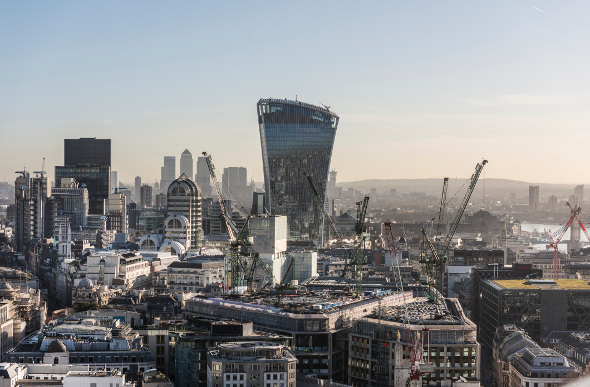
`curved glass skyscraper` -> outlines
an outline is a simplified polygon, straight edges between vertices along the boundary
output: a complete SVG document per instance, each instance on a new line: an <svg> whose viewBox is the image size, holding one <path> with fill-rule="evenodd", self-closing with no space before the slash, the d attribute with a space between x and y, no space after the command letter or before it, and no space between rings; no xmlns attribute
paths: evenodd
<svg viewBox="0 0 590 387"><path fill-rule="evenodd" d="M263 161L266 197L266 208L271 214L288 216L289 240L312 240L319 241L321 228L322 214L317 210L312 191L303 173L312 176L314 183L324 199L332 151L339 117L328 109L296 101L273 99L260 99L257 108Z"/></svg>

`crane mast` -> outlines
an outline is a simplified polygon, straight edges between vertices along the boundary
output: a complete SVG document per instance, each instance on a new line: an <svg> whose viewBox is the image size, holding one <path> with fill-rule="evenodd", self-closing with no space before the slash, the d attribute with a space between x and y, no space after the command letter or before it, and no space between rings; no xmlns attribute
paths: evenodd
<svg viewBox="0 0 590 387"><path fill-rule="evenodd" d="M588 238L588 233L580 220L579 215L581 210L580 206L575 209L566 201L566 205L570 208L571 216L567 224L559 228L555 233L551 230L548 231L552 240L551 244L547 246L548 249L552 248L554 249L553 276L554 280L557 280L559 276L559 254L558 245L573 222L574 220L578 221L585 234Z"/></svg>
<svg viewBox="0 0 590 387"><path fill-rule="evenodd" d="M436 291L434 293L443 293L443 278L445 266L448 259L448 250L454 235L460 222L484 167L489 161L484 160L480 163L476 164L475 170L470 179L470 182L463 199L458 209L454 219L446 236L443 241L442 245L439 250L434 246L426 231L429 223L425 224L422 228L423 241L431 251L432 257L430 258L423 257L421 261L425 265L431 284ZM442 203L446 200L446 195L448 178L445 178L441 200L441 210L445 209Z"/></svg>
<svg viewBox="0 0 590 387"><path fill-rule="evenodd" d="M261 267L269 277L273 284L275 280L272 269L267 263L260 259L259 253L255 251L251 243L245 236L245 232L250 216L248 218L243 228L239 232L232 218L229 216L227 207L223 198L216 175L214 166L211 157L207 152L203 152L207 163L210 174L220 205L222 213L221 216L225 223L228 234L231 240L231 253L228 261L229 271L226 267L226 272L229 272L231 276L231 293L235 296L237 291L237 287L243 285L245 280L248 290L252 292L254 274L256 267ZM251 257L252 263L248 266L247 257Z"/></svg>

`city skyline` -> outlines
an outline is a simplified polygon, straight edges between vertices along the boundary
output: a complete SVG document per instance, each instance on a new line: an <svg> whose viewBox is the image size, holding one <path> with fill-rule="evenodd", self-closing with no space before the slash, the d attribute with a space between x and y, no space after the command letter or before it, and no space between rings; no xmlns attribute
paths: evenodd
<svg viewBox="0 0 590 387"><path fill-rule="evenodd" d="M187 147L196 158L203 150L213 155L219 167L245 166L259 182L264 178L253 105L262 97L285 98L330 105L342 118L331 164L339 173L339 181L404 178L466 177L474 160L490 159L486 177L549 183L583 184L588 155L574 151L566 169L559 153L590 138L585 128L588 102L586 64L588 60L583 37L588 28L583 16L590 5L584 2L555 3L540 0L533 3L497 2L490 4L459 3L430 5L375 3L371 8L361 4L334 7L332 3L314 4L317 14L310 16L305 7L288 4L258 7L233 2L231 7L185 3L171 7L148 2L141 9L131 4L7 4L0 20L3 35L12 37L0 41L6 59L0 65L1 100L0 115L2 166L0 180L11 181L14 170L38 170L44 156L48 172L61 163L61 141L65 138L95 137L113 139L112 168L119 172L119 180L130 181L139 174L146 182L158 180L163 155L179 156ZM275 31L281 36L282 45L272 45L275 55L265 55L268 48L263 37ZM361 154L369 169L348 155ZM260 72L260 58L265 57L264 71ZM272 14L285 15L276 21ZM299 28L303 19L307 28Z"/></svg>

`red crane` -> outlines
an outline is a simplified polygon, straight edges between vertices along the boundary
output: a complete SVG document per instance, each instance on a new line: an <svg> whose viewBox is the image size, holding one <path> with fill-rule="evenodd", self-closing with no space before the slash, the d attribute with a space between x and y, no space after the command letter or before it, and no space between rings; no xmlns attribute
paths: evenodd
<svg viewBox="0 0 590 387"><path fill-rule="evenodd" d="M405 316L404 323L405 329L409 338L408 342L408 346L410 354L411 365L410 376L410 380L419 380L422 373L420 370L420 365L423 359L424 345L429 330L423 327L422 332L418 331L415 334L411 331L408 316L407 306L405 296L402 296L405 310ZM396 285L400 294L404 295L403 285L399 264L394 261L397 259L397 250L395 244L395 239L393 234L391 222L389 220L384 222L385 240L391 256L392 262L392 267L396 281Z"/></svg>
<svg viewBox="0 0 590 387"><path fill-rule="evenodd" d="M578 207L575 211L568 202L566 204L570 209L572 214L567 224L559 228L555 234L550 230L549 231L550 235L552 239L552 243L546 247L554 249L554 260L553 264L554 274L554 280L558 280L559 262L559 257L558 244L561 240L572 223L574 219L578 220L584 232L588 235L585 228L579 220L579 216L578 213L581 209Z"/></svg>
<svg viewBox="0 0 590 387"><path fill-rule="evenodd" d="M585 235L590 242L590 235L583 224L580 217L580 213L582 209L582 208L578 206L575 210L571 206L568 201L566 204L570 209L572 213L575 213L575 219L579 224Z"/></svg>

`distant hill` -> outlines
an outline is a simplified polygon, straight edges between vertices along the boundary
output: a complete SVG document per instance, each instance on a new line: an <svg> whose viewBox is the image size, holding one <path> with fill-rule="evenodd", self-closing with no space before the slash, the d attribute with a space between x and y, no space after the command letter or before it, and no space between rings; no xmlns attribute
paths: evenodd
<svg viewBox="0 0 590 387"><path fill-rule="evenodd" d="M487 178L478 180L474 195L482 195L485 188L486 196L507 196L511 193L516 193L518 197L528 196L529 185L538 185L540 188L540 196L542 201L547 200L548 196L555 195L562 197L566 197L573 194L576 184L553 184L533 183L515 180L492 178ZM389 193L391 189L396 189L398 195L402 193L417 192L424 192L428 195L439 196L442 189L443 178L433 179L388 179L384 180L374 179L349 182L337 182L337 186L341 187L345 190L349 188L353 188L364 193L370 193L372 188L377 189L377 193L380 195ZM468 180L468 178L462 179L450 178L448 192L449 194L457 192ZM589 198L590 192L584 195ZM590 190L590 185L585 186Z"/></svg>

